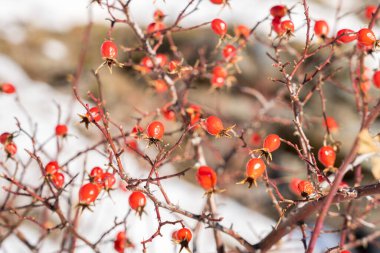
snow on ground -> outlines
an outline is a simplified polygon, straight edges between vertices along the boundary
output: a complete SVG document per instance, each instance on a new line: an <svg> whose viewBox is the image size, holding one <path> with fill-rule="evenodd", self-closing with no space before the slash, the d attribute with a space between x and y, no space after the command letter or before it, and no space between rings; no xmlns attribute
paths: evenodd
<svg viewBox="0 0 380 253"><path fill-rule="evenodd" d="M54 101L61 105L64 117L68 113L66 109L71 100L70 96L61 94L46 84L32 81L17 64L5 56L0 55L0 80L12 82L16 85L20 99L27 111L32 117L33 121L38 123L37 140L45 140L52 135L56 121L57 110ZM257 212L248 209L231 199L223 197L218 197L217 202L219 207L218 212L224 219L222 224L229 227L233 223L236 231L253 243L259 240L258 236L262 237L270 231L274 221ZM82 215L79 227L79 232L87 237L91 242L97 240L100 232L112 226L115 217L121 218L128 209L128 193L116 189L112 194L112 199L105 196L98 202L93 212L85 211ZM200 188L178 178L164 181L164 186L167 191L172 202L177 204L185 209L196 213L200 212L204 204L203 192ZM28 121L24 113L15 102L14 96L0 95L0 102L0 132L16 130L14 117L18 118L23 126L28 130ZM156 223L152 204L148 200L147 215L141 220L133 215L128 221L128 233L130 237L138 246L134 252L141 252L141 248L137 242L147 238L155 231ZM76 138L70 137L66 144L64 153L58 161L64 161L80 150L89 146L94 142L76 130L77 124L73 121L69 128L71 132ZM173 227L167 226L162 231L164 237L156 239L149 247L148 253L160 252L175 252L170 237ZM215 252L214 245L209 239L213 237L209 229L203 229L196 242L200 253L210 253ZM16 238L11 237L3 243L0 253L17 253L30 252ZM147 175L132 155L126 155L123 161L129 173L135 176ZM288 252L302 252L302 246L299 240L300 233L296 232L283 242L281 249L289 248ZM106 159L95 151L88 154L88 168L106 163ZM28 156L23 149L31 146L30 141L21 135L15 141L19 148L19 155L24 161ZM33 185L42 180L39 169L35 165L27 172L28 184ZM21 226L30 241L36 240L37 229L33 226ZM84 162L80 159L74 162L68 169L73 173L82 171ZM43 252L56 252L58 245L52 240L43 245ZM328 237L320 243L321 249L325 249L327 245L332 245L334 239ZM179 218L163 210L163 218L173 220ZM102 252L112 252L112 242L101 247ZM55 153L55 145L53 141L47 148L53 158ZM164 173L170 173L175 170L170 165L163 168ZM186 223L191 227L195 225L194 221L185 218ZM71 194L77 200L77 189L64 194ZM89 252L88 248L82 247L76 252ZM74 113L82 112L81 108L77 104ZM237 244L233 240L227 239L231 245ZM75 184L80 185L80 179L76 179ZM116 231L108 239L114 238ZM0 187L5 183L0 180ZM47 157L42 159L47 163ZM4 156L3 150L0 155Z"/></svg>

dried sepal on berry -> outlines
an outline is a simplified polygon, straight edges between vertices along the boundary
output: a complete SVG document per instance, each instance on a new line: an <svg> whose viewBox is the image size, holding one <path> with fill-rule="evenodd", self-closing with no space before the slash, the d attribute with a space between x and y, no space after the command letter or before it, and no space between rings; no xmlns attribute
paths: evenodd
<svg viewBox="0 0 380 253"><path fill-rule="evenodd" d="M257 155L259 157L264 157L266 161L271 161L272 159L272 152L276 151L280 146L281 144L281 138L276 134L270 134L266 136L263 142L263 148L259 149L251 150L251 152L249 153Z"/></svg>
<svg viewBox="0 0 380 253"><path fill-rule="evenodd" d="M214 193L220 193L226 191L223 189L218 189L216 188L217 180L217 175L216 173L211 167L207 166L200 166L197 171L196 176L198 183L205 191L205 196L209 196Z"/></svg>
<svg viewBox="0 0 380 253"><path fill-rule="evenodd" d="M266 167L265 163L264 162L261 158L253 158L249 160L246 165L246 174L245 172L246 178L236 184L243 184L248 183L248 187L251 188L253 184L256 186L257 186L257 179L261 177L265 171Z"/></svg>
<svg viewBox="0 0 380 253"><path fill-rule="evenodd" d="M225 128L224 127L223 123L220 118L219 118L215 116L210 116L204 121L204 125L208 133L215 136L216 138L225 137L232 137L231 134L232 132L234 135L234 130L232 129L236 126L235 125Z"/></svg>
<svg viewBox="0 0 380 253"><path fill-rule="evenodd" d="M87 130L88 128L88 126L92 123L100 121L102 118L102 111L97 107L93 107L87 110L89 111L84 115L78 114L81 119L80 124L84 123Z"/></svg>
<svg viewBox="0 0 380 253"><path fill-rule="evenodd" d="M101 68L105 65L107 65L111 74L112 74L112 66L117 65L115 66L121 67L125 66L116 59L118 55L118 49L116 43L115 43L111 40L107 40L103 42L100 49L101 55L104 60L104 62L95 70L95 74L97 74Z"/></svg>
<svg viewBox="0 0 380 253"><path fill-rule="evenodd" d="M192 237L192 233L189 229L184 227L172 233L172 238L173 242L180 245L180 248L179 253L184 249L191 253L191 251L189 247L189 242L191 241Z"/></svg>

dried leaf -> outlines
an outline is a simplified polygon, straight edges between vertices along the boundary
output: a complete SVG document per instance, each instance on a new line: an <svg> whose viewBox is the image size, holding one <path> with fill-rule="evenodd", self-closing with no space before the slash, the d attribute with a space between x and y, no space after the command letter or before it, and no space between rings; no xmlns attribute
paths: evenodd
<svg viewBox="0 0 380 253"><path fill-rule="evenodd" d="M378 144L375 140L370 134L367 129L364 129L359 135L359 146L358 153L361 154L366 154L380 151Z"/></svg>

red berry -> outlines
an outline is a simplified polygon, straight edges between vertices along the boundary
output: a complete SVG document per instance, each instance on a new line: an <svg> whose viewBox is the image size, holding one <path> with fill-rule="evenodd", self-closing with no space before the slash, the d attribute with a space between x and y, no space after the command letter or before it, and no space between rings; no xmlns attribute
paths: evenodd
<svg viewBox="0 0 380 253"><path fill-rule="evenodd" d="M17 147L15 143L13 142L7 142L6 144L5 142L4 148L6 152L9 157L13 157L17 152Z"/></svg>
<svg viewBox="0 0 380 253"><path fill-rule="evenodd" d="M133 140L128 140L126 143L127 147L133 150L137 151L138 149L138 145L136 141L132 139Z"/></svg>
<svg viewBox="0 0 380 253"><path fill-rule="evenodd" d="M100 192L99 187L95 184L91 183L87 183L80 188L79 193L79 198L80 204L84 205L88 205L94 202L97 198Z"/></svg>
<svg viewBox="0 0 380 253"><path fill-rule="evenodd" d="M12 94L16 92L16 89L14 85L9 83L4 83L0 85L0 90L4 93L8 94Z"/></svg>
<svg viewBox="0 0 380 253"><path fill-rule="evenodd" d="M299 184L302 180L298 178L294 178L290 181L289 186L289 188L292 193L296 195L301 195L301 191L300 193L298 186Z"/></svg>
<svg viewBox="0 0 380 253"><path fill-rule="evenodd" d="M324 20L319 20L315 22L314 31L315 35L321 37L326 37L328 35L329 31L329 27L328 23Z"/></svg>
<svg viewBox="0 0 380 253"><path fill-rule="evenodd" d="M334 150L331 146L324 146L320 148L318 152L318 160L326 167L333 167L336 159L336 154Z"/></svg>
<svg viewBox="0 0 380 253"><path fill-rule="evenodd" d="M176 116L175 111L171 108L172 104L172 103L168 102L170 103L165 104L162 108L161 110L163 115L167 120L171 121L175 120Z"/></svg>
<svg viewBox="0 0 380 253"><path fill-rule="evenodd" d="M65 178L64 180L64 175L61 173L57 172L57 173L52 174L50 178L53 184L59 189L63 187L64 182Z"/></svg>
<svg viewBox="0 0 380 253"><path fill-rule="evenodd" d="M224 86L225 80L225 78L220 76L214 75L213 74L211 81L211 85L216 88L220 88Z"/></svg>
<svg viewBox="0 0 380 253"><path fill-rule="evenodd" d="M213 69L213 75L216 76L226 78L228 75L227 71L222 67L220 66L215 66Z"/></svg>
<svg viewBox="0 0 380 253"><path fill-rule="evenodd" d="M216 4L218 5L223 4L227 1L225 0L210 0L211 3Z"/></svg>
<svg viewBox="0 0 380 253"><path fill-rule="evenodd" d="M349 29L342 29L337 32L337 41L343 43L348 43L353 41L357 39L357 35L353 30Z"/></svg>
<svg viewBox="0 0 380 253"><path fill-rule="evenodd" d="M380 70L378 70L374 72L373 79L373 84L376 86L374 87L380 88Z"/></svg>
<svg viewBox="0 0 380 253"><path fill-rule="evenodd" d="M137 191L134 191L129 197L129 204L132 209L137 211L140 212L145 207L146 203L146 199L145 195L141 192Z"/></svg>
<svg viewBox="0 0 380 253"><path fill-rule="evenodd" d="M330 132L334 132L338 131L339 127L337 123L333 117L326 117L326 122L324 119L323 121L323 125L326 129L327 126Z"/></svg>
<svg viewBox="0 0 380 253"><path fill-rule="evenodd" d="M147 133L148 137L154 139L158 140L162 139L162 138L164 134L164 126L161 122L157 121L154 121L150 123L147 128Z"/></svg>
<svg viewBox="0 0 380 253"><path fill-rule="evenodd" d="M351 253L351 251L347 250L342 250L344 251L340 251L340 253Z"/></svg>
<svg viewBox="0 0 380 253"><path fill-rule="evenodd" d="M199 106L192 104L186 108L186 114L189 116L190 120L190 125L193 125L199 122L201 117L201 108Z"/></svg>
<svg viewBox="0 0 380 253"><path fill-rule="evenodd" d="M211 25L212 30L218 35L220 36L224 36L227 32L227 24L222 20L217 18L217 19L212 20Z"/></svg>
<svg viewBox="0 0 380 253"><path fill-rule="evenodd" d="M280 137L278 135L274 134L270 134L264 139L263 148L264 148L268 150L270 152L272 152L276 150L280 147L281 143Z"/></svg>
<svg viewBox="0 0 380 253"><path fill-rule="evenodd" d="M293 22L290 20L285 20L281 22L281 29L287 33L294 33L294 31L295 31Z"/></svg>
<svg viewBox="0 0 380 253"><path fill-rule="evenodd" d="M119 253L124 253L126 244L126 236L124 231L118 233L115 241L114 242L114 249Z"/></svg>
<svg viewBox="0 0 380 253"><path fill-rule="evenodd" d="M158 9L154 12L153 16L154 20L160 22L158 21L162 21L166 15L165 16L164 12L159 9Z"/></svg>
<svg viewBox="0 0 380 253"><path fill-rule="evenodd" d="M5 132L1 134L0 137L0 142L1 144L5 144L7 142L11 141L12 137L12 135L10 133L6 132Z"/></svg>
<svg viewBox="0 0 380 253"><path fill-rule="evenodd" d="M237 52L236 48L234 48L236 47L230 44L227 44L223 49L223 53L222 51L223 56L227 61L231 60L236 56Z"/></svg>
<svg viewBox="0 0 380 253"><path fill-rule="evenodd" d="M262 138L260 134L258 133L253 133L251 137L251 142L253 146L259 146L261 144Z"/></svg>
<svg viewBox="0 0 380 253"><path fill-rule="evenodd" d="M141 136L144 131L144 130L141 126L137 125L133 127L131 132L131 136L132 136L136 139Z"/></svg>
<svg viewBox="0 0 380 253"><path fill-rule="evenodd" d="M299 182L297 188L298 186L298 191L300 192L302 196L306 197L314 193L315 191L313 186L312 183L306 180L303 180Z"/></svg>
<svg viewBox="0 0 380 253"><path fill-rule="evenodd" d="M157 64L162 67L163 67L167 64L168 60L167 56L164 54L157 54L156 57ZM152 63L153 65L153 62Z"/></svg>
<svg viewBox="0 0 380 253"><path fill-rule="evenodd" d="M212 135L216 135L220 134L220 132L224 130L223 122L217 117L215 116L210 116L206 119L205 124L206 128L208 133Z"/></svg>
<svg viewBox="0 0 380 253"><path fill-rule="evenodd" d="M375 34L374 34L372 30L367 28L364 28L360 30L359 31L357 34L358 45L359 44L362 46L368 47L372 47L375 44L376 40Z"/></svg>
<svg viewBox="0 0 380 253"><path fill-rule="evenodd" d="M272 20L272 27L273 31L274 31L279 35L283 35L281 34L285 33L285 30L282 29L281 22L281 18L277 18L277 17Z"/></svg>
<svg viewBox="0 0 380 253"><path fill-rule="evenodd" d="M192 237L192 232L187 228L183 228L179 230L176 233L176 239L181 242L187 242L187 243L191 241Z"/></svg>
<svg viewBox="0 0 380 253"><path fill-rule="evenodd" d="M45 171L46 175L52 175L58 172L60 168L58 162L56 161L50 161L45 167Z"/></svg>
<svg viewBox="0 0 380 253"><path fill-rule="evenodd" d="M117 46L113 41L107 40L106 42L105 40L101 46L101 54L103 58L110 59L115 59L117 56L118 51Z"/></svg>
<svg viewBox="0 0 380 253"><path fill-rule="evenodd" d="M91 171L89 177L90 177L90 181L97 185L101 188L103 185L103 175L104 173L102 168L98 167L94 167Z"/></svg>
<svg viewBox="0 0 380 253"><path fill-rule="evenodd" d="M285 16L287 14L288 10L286 6L282 5L275 5L277 6L273 6L270 10L270 14L275 18L281 18Z"/></svg>
<svg viewBox="0 0 380 253"><path fill-rule="evenodd" d="M249 38L250 34L250 30L247 26L243 25L240 25L235 28L235 33L236 37L247 39Z"/></svg>
<svg viewBox="0 0 380 253"><path fill-rule="evenodd" d="M153 69L154 68L154 64L151 58L147 56L146 56L142 58L140 64L144 67L145 67L149 69Z"/></svg>
<svg viewBox="0 0 380 253"><path fill-rule="evenodd" d="M157 93L162 93L167 91L168 90L168 86L166 82L164 80L160 79L154 81L154 86L156 90Z"/></svg>
<svg viewBox="0 0 380 253"><path fill-rule="evenodd" d="M102 169L103 168L98 167L94 167L91 171L90 173L90 177L93 178L99 177L102 178L104 173Z"/></svg>
<svg viewBox="0 0 380 253"><path fill-rule="evenodd" d="M366 7L365 11L365 15L368 20L372 20L372 19L376 12L377 8L378 7L374 5L370 5ZM380 14L375 18L378 19L380 15Z"/></svg>
<svg viewBox="0 0 380 253"><path fill-rule="evenodd" d="M262 176L265 171L266 167L266 166L262 159L258 158L253 158L249 160L246 165L246 177L251 179L254 180L255 180Z"/></svg>
<svg viewBox="0 0 380 253"><path fill-rule="evenodd" d="M105 172L102 176L103 185L105 190L110 190L116 182L116 178L115 178L114 174L107 172Z"/></svg>
<svg viewBox="0 0 380 253"><path fill-rule="evenodd" d="M150 23L147 28L147 34L152 34L155 38L159 38L162 35L160 31L164 29L165 29L165 24L161 22L152 22L154 23Z"/></svg>
<svg viewBox="0 0 380 253"><path fill-rule="evenodd" d="M68 131L68 127L67 126L63 124L60 124L56 126L55 130L56 136L61 136L65 137L66 136Z"/></svg>
<svg viewBox="0 0 380 253"><path fill-rule="evenodd" d="M86 113L86 116L89 122L97 122L101 120L102 116L101 117L101 112L98 107L93 107L88 110L90 111Z"/></svg>
<svg viewBox="0 0 380 253"><path fill-rule="evenodd" d="M199 185L207 191L211 191L215 188L217 181L217 176L215 172L211 167L205 166L200 166L198 169L196 176Z"/></svg>

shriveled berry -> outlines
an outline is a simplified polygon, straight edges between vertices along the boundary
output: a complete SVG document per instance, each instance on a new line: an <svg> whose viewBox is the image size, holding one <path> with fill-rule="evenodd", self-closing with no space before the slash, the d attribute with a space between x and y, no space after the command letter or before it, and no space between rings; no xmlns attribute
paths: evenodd
<svg viewBox="0 0 380 253"><path fill-rule="evenodd" d="M303 197L307 197L311 195L315 192L315 190L311 182L310 182L306 180L303 180L298 183L298 189L301 194Z"/></svg>

